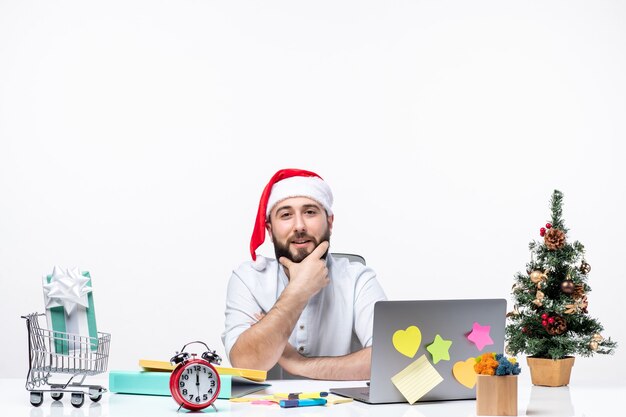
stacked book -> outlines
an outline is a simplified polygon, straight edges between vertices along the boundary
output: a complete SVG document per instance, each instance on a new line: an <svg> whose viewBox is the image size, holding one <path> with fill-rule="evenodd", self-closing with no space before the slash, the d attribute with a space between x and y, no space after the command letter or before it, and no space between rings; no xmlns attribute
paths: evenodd
<svg viewBox="0 0 626 417"><path fill-rule="evenodd" d="M142 369L141 371L109 371L109 389L112 393L170 396L169 382L171 371L176 367L169 362L150 360L140 360L139 364ZM228 399L241 397L268 387L270 384L264 382L267 377L267 372L259 370L214 366L220 377L221 388L218 397L220 399Z"/></svg>

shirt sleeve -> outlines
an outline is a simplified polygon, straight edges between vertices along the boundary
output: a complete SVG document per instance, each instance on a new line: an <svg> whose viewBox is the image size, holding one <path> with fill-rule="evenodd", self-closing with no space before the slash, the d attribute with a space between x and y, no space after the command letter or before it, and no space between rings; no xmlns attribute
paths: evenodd
<svg viewBox="0 0 626 417"><path fill-rule="evenodd" d="M358 338L364 348L372 345L374 304L378 301L382 301L386 300L386 296L376 277L376 275L372 269L366 268L357 281L355 290L354 311L354 331Z"/></svg>
<svg viewBox="0 0 626 417"><path fill-rule="evenodd" d="M227 289L225 316L225 329L222 335L222 341L224 345L227 357L230 358L230 352L240 335L254 324L257 320L254 315L262 311L251 290L236 272L233 272L229 281Z"/></svg>

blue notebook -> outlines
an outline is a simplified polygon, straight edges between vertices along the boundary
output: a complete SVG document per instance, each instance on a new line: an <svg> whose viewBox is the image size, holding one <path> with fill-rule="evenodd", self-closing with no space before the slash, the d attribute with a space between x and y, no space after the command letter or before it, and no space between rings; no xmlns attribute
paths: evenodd
<svg viewBox="0 0 626 417"><path fill-rule="evenodd" d="M167 372L125 371L109 371L109 391L114 393L147 395L170 396L169 382L171 373ZM220 375L220 391L218 397L220 399L227 399L241 397L260 390L270 386L272 384L253 381L239 376L225 375Z"/></svg>

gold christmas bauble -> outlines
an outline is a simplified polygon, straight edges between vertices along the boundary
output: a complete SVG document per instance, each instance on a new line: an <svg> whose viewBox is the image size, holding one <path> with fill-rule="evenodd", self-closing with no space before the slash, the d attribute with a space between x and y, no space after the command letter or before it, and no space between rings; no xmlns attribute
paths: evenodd
<svg viewBox="0 0 626 417"><path fill-rule="evenodd" d="M536 270L532 272L531 271L530 277L531 281L536 284L539 288L547 279L547 274L541 271Z"/></svg>
<svg viewBox="0 0 626 417"><path fill-rule="evenodd" d="M588 275L591 270L591 266L587 262L583 260L579 269L582 273L586 275L587 273Z"/></svg>
<svg viewBox="0 0 626 417"><path fill-rule="evenodd" d="M597 342L594 340L589 343L589 347L594 351L598 351L597 350L599 346L598 342Z"/></svg>

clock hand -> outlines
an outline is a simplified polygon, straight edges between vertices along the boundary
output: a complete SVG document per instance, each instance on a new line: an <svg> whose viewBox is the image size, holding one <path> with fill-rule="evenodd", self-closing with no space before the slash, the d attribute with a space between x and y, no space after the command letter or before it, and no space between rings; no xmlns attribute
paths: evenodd
<svg viewBox="0 0 626 417"><path fill-rule="evenodd" d="M198 392L198 396L200 396L200 384L199 377L199 373L200 372L196 373L196 384Z"/></svg>

